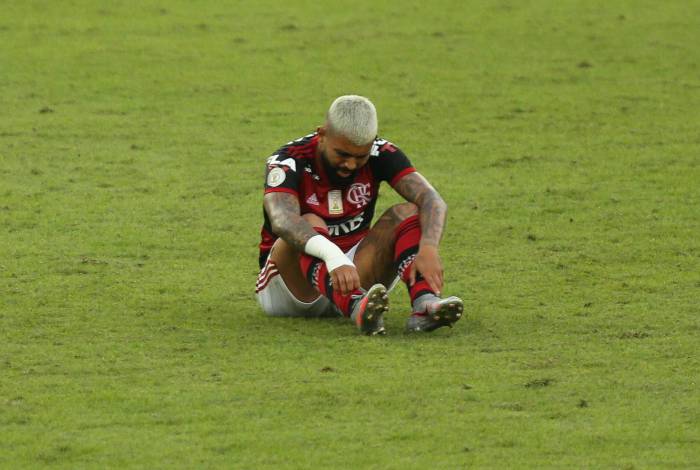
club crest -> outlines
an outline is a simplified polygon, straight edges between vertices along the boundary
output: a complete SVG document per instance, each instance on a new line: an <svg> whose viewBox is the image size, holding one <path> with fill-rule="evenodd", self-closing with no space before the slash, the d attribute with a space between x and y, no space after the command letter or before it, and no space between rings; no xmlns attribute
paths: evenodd
<svg viewBox="0 0 700 470"><path fill-rule="evenodd" d="M371 200L370 183L354 183L348 190L346 198L348 202L358 208L366 206Z"/></svg>

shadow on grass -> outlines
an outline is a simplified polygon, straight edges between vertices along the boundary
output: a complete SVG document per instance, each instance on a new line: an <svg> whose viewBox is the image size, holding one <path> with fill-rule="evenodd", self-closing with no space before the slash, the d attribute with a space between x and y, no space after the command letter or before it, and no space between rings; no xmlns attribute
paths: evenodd
<svg viewBox="0 0 700 470"><path fill-rule="evenodd" d="M260 328L270 335L303 336L310 336L336 338L371 338L379 341L400 339L417 341L456 338L477 334L485 329L479 319L465 319L455 324L453 328L445 327L430 333L410 333L405 331L405 318L390 317L386 319L387 334L380 337L367 337L360 334L352 322L345 318L276 318L268 317L260 311L258 317L250 326L256 329Z"/></svg>

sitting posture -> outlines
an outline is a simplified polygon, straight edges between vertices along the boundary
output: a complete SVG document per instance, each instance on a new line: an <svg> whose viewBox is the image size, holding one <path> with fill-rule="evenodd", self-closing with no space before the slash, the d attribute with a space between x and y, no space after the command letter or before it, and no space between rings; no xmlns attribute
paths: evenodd
<svg viewBox="0 0 700 470"><path fill-rule="evenodd" d="M377 137L377 117L375 107L367 98L351 95L337 98L328 111L325 123L313 133L284 145L267 160L264 205L264 223L261 231L260 268L256 289L257 298L263 310L271 316L318 316L341 315L351 318L361 332L370 335L385 334L384 315L388 310L388 291L400 280L408 287L413 310L405 327L410 331L430 332L443 326L450 326L462 317L463 303L458 297L441 298L443 271L438 249L446 218L446 204L429 182L416 171L404 153L392 143ZM371 226L381 181L387 181L407 202L392 206Z"/></svg>

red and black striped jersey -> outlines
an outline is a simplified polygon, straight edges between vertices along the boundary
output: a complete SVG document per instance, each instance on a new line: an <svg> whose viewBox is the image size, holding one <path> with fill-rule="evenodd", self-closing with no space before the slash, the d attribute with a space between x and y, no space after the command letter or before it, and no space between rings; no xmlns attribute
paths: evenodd
<svg viewBox="0 0 700 470"><path fill-rule="evenodd" d="M410 161L402 151L387 140L376 138L372 146L368 163L357 171L351 183L344 187L331 185L317 154L318 135L314 133L285 144L267 159L267 165L264 192L286 192L297 196L302 214L312 213L322 218L328 226L330 237L343 251L349 250L367 234L374 214L380 183L385 180L392 186L404 176L415 171ZM264 221L261 232L260 253L261 267L277 237L273 232L268 215L263 208Z"/></svg>

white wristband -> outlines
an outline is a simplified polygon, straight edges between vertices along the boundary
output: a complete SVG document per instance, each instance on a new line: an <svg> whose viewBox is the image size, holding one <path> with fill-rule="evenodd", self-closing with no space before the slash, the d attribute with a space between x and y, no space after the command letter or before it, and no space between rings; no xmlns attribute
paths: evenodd
<svg viewBox="0 0 700 470"><path fill-rule="evenodd" d="M321 259L325 262L329 273L341 266L346 265L355 266L352 262L342 251L339 247L323 236L319 234L309 239L305 244L304 251L308 254Z"/></svg>

